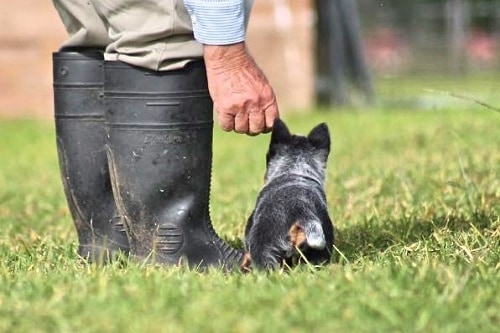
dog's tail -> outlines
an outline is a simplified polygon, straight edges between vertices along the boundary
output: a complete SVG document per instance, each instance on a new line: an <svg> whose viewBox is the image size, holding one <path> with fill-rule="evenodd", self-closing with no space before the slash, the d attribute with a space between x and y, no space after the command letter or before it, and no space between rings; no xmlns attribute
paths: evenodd
<svg viewBox="0 0 500 333"><path fill-rule="evenodd" d="M295 222L292 226L289 231L289 238L291 242L294 247L300 247L305 243L310 248L316 249L320 250L325 248L326 244L325 236L323 231L321 222L317 220L301 220Z"/></svg>
<svg viewBox="0 0 500 333"><path fill-rule="evenodd" d="M309 221L304 225L304 229L306 238L306 242L308 247L319 250L325 248L326 244L325 236L323 230L321 222L317 220L312 220L314 221Z"/></svg>

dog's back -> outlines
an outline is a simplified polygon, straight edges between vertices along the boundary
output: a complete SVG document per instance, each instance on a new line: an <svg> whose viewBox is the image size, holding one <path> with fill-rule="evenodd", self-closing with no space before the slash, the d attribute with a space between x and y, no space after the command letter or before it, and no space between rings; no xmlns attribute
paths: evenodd
<svg viewBox="0 0 500 333"><path fill-rule="evenodd" d="M328 261L331 255L331 249L333 242L333 226L327 211L324 183L326 163L330 148L330 138L326 125L322 124L314 128L307 137L291 135L283 122L279 120L275 123L267 156L266 184L258 196L256 206L248 221L245 232L245 243L247 254L247 266L250 261L259 268L275 268L283 262L291 265L298 254L296 250L298 248L310 263L319 263Z"/></svg>

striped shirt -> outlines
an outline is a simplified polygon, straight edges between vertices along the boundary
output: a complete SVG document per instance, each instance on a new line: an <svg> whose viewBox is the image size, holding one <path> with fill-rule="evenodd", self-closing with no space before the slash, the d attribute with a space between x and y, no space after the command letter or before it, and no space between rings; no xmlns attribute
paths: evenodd
<svg viewBox="0 0 500 333"><path fill-rule="evenodd" d="M245 40L246 28L253 0L184 0L185 6L191 18L195 40L203 44L214 45L225 45L237 43Z"/></svg>

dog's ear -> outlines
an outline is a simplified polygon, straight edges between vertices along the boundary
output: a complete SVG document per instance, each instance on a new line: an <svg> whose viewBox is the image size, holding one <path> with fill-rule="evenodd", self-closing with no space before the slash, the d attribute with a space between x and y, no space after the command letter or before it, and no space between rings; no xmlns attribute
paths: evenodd
<svg viewBox="0 0 500 333"><path fill-rule="evenodd" d="M331 143L329 131L328 127L325 123L321 123L312 129L310 133L309 133L307 137L309 141L313 146L314 147L318 149L324 149L328 151L329 153Z"/></svg>
<svg viewBox="0 0 500 333"><path fill-rule="evenodd" d="M271 145L276 144L280 144L289 142L291 138L291 134L289 130L286 125L281 119L277 118L274 122L273 128L271 136Z"/></svg>

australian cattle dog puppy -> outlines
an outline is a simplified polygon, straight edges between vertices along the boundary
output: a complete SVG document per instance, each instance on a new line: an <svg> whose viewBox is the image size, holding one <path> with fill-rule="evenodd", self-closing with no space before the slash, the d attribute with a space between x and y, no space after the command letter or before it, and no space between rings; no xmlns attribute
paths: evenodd
<svg viewBox="0 0 500 333"><path fill-rule="evenodd" d="M267 165L264 186L258 196L255 208L248 220L245 232L245 258L241 269L248 270L254 266L260 269L274 269L284 264L291 266L305 258L309 262L315 264L325 263L330 260L334 237L333 224L328 214L324 188L325 184L325 171L330 148L330 137L327 125L323 123L313 128L307 136L292 135L283 121L278 119L274 124L269 148L266 158Z"/></svg>

